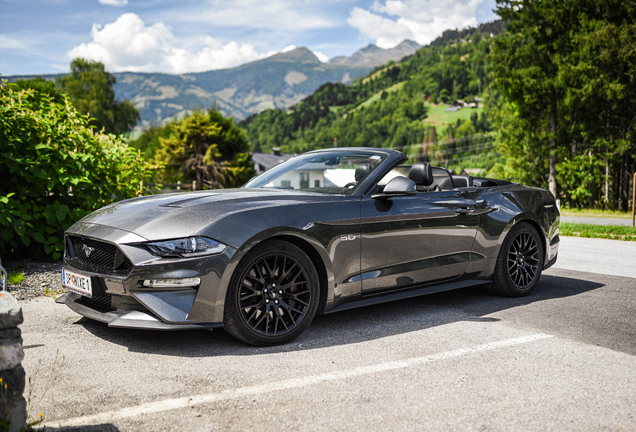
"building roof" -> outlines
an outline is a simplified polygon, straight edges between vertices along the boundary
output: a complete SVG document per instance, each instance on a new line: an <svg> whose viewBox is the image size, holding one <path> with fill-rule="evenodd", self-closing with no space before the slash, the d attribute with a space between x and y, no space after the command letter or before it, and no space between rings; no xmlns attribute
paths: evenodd
<svg viewBox="0 0 636 432"><path fill-rule="evenodd" d="M252 158L253 162L261 166L264 170L268 170L278 165L279 164L288 160L295 156L294 154L284 154L277 151L272 151L272 153L253 153Z"/></svg>

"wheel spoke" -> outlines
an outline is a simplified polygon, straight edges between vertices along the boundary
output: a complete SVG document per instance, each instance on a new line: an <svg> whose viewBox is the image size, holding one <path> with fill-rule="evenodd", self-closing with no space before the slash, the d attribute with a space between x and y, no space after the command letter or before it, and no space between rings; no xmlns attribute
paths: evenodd
<svg viewBox="0 0 636 432"><path fill-rule="evenodd" d="M307 303L298 298L294 293L287 298L290 298L295 301L305 306L309 306L309 303Z"/></svg>
<svg viewBox="0 0 636 432"><path fill-rule="evenodd" d="M278 278L281 283L282 283L290 272L295 268L298 263L296 262L294 262L286 272L284 269L284 267L282 268L283 272L283 274Z"/></svg>
<svg viewBox="0 0 636 432"><path fill-rule="evenodd" d="M251 293L253 294L249 294L241 297L241 301L243 301L249 298L255 297L259 295L258 293Z"/></svg>
<svg viewBox="0 0 636 432"><path fill-rule="evenodd" d="M257 328L265 318L267 316L268 318L269 314L266 310L265 312L263 312L258 320L254 323L253 328Z"/></svg>
<svg viewBox="0 0 636 432"><path fill-rule="evenodd" d="M259 309L258 307L254 307L254 309L252 313L247 320L248 322L252 320L255 316L258 313Z"/></svg>

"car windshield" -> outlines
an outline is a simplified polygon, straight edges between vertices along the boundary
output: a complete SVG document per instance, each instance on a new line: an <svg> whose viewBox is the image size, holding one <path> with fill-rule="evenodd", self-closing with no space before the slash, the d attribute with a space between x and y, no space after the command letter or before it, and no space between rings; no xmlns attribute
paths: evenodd
<svg viewBox="0 0 636 432"><path fill-rule="evenodd" d="M249 188L273 188L297 190L329 194L341 194L348 195L354 192L357 188L388 156L385 152L363 151L333 151L329 152L308 153L293 158L279 165L264 173L247 183L244 187Z"/></svg>

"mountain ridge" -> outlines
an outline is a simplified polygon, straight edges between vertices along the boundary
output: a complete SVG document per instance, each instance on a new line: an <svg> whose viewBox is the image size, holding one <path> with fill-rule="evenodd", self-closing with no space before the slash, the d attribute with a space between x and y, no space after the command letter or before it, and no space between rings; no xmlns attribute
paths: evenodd
<svg viewBox="0 0 636 432"><path fill-rule="evenodd" d="M350 56L338 56L331 59L326 63L341 65L361 65L368 66L372 68L382 65L392 60L397 61L407 56L414 54L421 46L413 41L405 40L391 49L383 49L374 44L370 44L354 53Z"/></svg>
<svg viewBox="0 0 636 432"><path fill-rule="evenodd" d="M312 51L305 47L301 47L231 68L194 73L177 74L133 72L114 72L117 82L114 87L116 99L130 99L140 111L142 128L155 124L163 124L171 118L183 116L195 109L216 106L226 115L240 120L269 108L284 109L297 104L327 82L341 82L346 84L391 61L397 62L414 54L422 46L410 40L404 40L393 48L386 49L370 44L348 56L337 56L325 63L321 62ZM499 33L502 21L480 25L479 28L446 31L429 45L433 46L471 35L477 31ZM9 81L34 77L39 75L14 75L6 77ZM46 79L53 79L67 74L40 75Z"/></svg>

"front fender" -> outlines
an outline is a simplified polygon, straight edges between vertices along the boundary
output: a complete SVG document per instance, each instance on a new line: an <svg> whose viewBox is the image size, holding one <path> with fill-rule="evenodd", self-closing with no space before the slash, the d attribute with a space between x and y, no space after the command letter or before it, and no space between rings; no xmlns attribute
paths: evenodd
<svg viewBox="0 0 636 432"><path fill-rule="evenodd" d="M277 238L282 239L290 238L297 239L312 248L315 253L310 255L319 256L326 275L327 286L321 289L327 288L324 302L329 303L334 299L334 275L332 263L328 253L319 240L303 231L293 227L281 227L270 229L257 233L239 247L228 264L220 280L216 290L200 290L189 313L189 319L205 322L222 322L227 293L236 269L242 261L253 249L264 241Z"/></svg>

